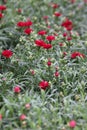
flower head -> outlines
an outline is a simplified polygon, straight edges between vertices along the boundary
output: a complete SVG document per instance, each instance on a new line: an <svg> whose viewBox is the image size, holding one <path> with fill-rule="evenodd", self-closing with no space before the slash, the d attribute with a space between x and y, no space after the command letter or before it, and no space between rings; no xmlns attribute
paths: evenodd
<svg viewBox="0 0 87 130"><path fill-rule="evenodd" d="M0 5L0 11L6 10L6 6L4 5Z"/></svg>
<svg viewBox="0 0 87 130"><path fill-rule="evenodd" d="M5 58L10 58L13 54L14 53L10 50L5 50L2 52L2 56L7 57Z"/></svg>
<svg viewBox="0 0 87 130"><path fill-rule="evenodd" d="M24 31L25 34L30 35L33 30L30 28L26 28Z"/></svg>
<svg viewBox="0 0 87 130"><path fill-rule="evenodd" d="M59 17L63 14L60 14L62 13L56 12L55 11L54 16Z"/></svg>
<svg viewBox="0 0 87 130"><path fill-rule="evenodd" d="M79 52L74 52L71 54L71 58L74 59L77 57L79 57L84 58L85 56L85 55Z"/></svg>
<svg viewBox="0 0 87 130"><path fill-rule="evenodd" d="M48 82L43 80L43 82L42 80L39 84L39 87L44 90L49 87L49 83Z"/></svg>
<svg viewBox="0 0 87 130"><path fill-rule="evenodd" d="M20 86L15 86L13 91L16 93L20 93L21 89Z"/></svg>
<svg viewBox="0 0 87 130"><path fill-rule="evenodd" d="M19 115L21 116L19 117L21 121L25 120L26 119L26 115L25 114L21 114L23 115Z"/></svg>
<svg viewBox="0 0 87 130"><path fill-rule="evenodd" d="M70 128L75 128L76 124L76 121L75 120L71 120L69 123Z"/></svg>
<svg viewBox="0 0 87 130"><path fill-rule="evenodd" d="M38 32L38 34L43 36L44 35L48 32L44 31L46 30L42 30Z"/></svg>
<svg viewBox="0 0 87 130"><path fill-rule="evenodd" d="M2 114L0 114L0 122L2 119Z"/></svg>
<svg viewBox="0 0 87 130"><path fill-rule="evenodd" d="M49 41L51 41L55 40L55 36L51 35L50 35L45 38Z"/></svg>

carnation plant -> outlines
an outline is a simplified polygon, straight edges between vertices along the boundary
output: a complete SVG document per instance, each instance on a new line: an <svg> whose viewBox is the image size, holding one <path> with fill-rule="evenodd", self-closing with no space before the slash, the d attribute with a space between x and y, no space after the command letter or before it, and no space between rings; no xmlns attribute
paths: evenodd
<svg viewBox="0 0 87 130"><path fill-rule="evenodd" d="M2 0L0 3L0 60L0 130L63 130L87 130L87 113L86 109L87 105L87 57L87 29L86 25L87 11L87 0L53 0L55 1L47 0L49 1L43 0L44 1L39 0L35 1L34 0L30 0L23 1L19 0Z"/></svg>

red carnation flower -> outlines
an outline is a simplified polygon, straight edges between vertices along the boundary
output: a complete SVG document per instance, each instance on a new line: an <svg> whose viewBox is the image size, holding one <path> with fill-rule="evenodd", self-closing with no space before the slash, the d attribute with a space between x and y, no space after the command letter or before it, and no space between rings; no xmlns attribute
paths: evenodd
<svg viewBox="0 0 87 130"><path fill-rule="evenodd" d="M45 43L43 40L39 39L40 40L35 40L35 44L38 46L43 47Z"/></svg>
<svg viewBox="0 0 87 130"><path fill-rule="evenodd" d="M58 71L57 70L54 74L55 77L58 77L60 75Z"/></svg>
<svg viewBox="0 0 87 130"><path fill-rule="evenodd" d="M2 52L2 56L7 57L5 58L10 58L13 54L14 53L10 50L5 50Z"/></svg>
<svg viewBox="0 0 87 130"><path fill-rule="evenodd" d="M69 31L71 31L73 27L73 25L72 21L67 18L66 17L65 22L64 20L62 24L60 25L64 27Z"/></svg>
<svg viewBox="0 0 87 130"><path fill-rule="evenodd" d="M49 41L51 41L55 40L55 36L51 35L50 35L45 38Z"/></svg>
<svg viewBox="0 0 87 130"><path fill-rule="evenodd" d="M67 41L69 41L73 39L71 38L73 37L69 36L67 37Z"/></svg>
<svg viewBox="0 0 87 130"><path fill-rule="evenodd" d="M52 62L49 60L48 59L47 65L50 66L51 66Z"/></svg>
<svg viewBox="0 0 87 130"><path fill-rule="evenodd" d="M75 0L70 0L71 3L75 3L77 1Z"/></svg>
<svg viewBox="0 0 87 130"><path fill-rule="evenodd" d="M0 15L0 19L4 17L4 16L1 12Z"/></svg>
<svg viewBox="0 0 87 130"><path fill-rule="evenodd" d="M25 27L25 22L21 21L17 23L17 26L20 27Z"/></svg>
<svg viewBox="0 0 87 130"><path fill-rule="evenodd" d="M52 3L52 8L56 9L57 7L58 9L59 5L55 3Z"/></svg>
<svg viewBox="0 0 87 130"><path fill-rule="evenodd" d="M66 37L67 36L67 32L64 32L63 35L63 37Z"/></svg>
<svg viewBox="0 0 87 130"><path fill-rule="evenodd" d="M31 26L32 25L32 21L29 20L25 22L25 26Z"/></svg>
<svg viewBox="0 0 87 130"><path fill-rule="evenodd" d="M74 59L77 57L81 57L84 58L85 56L85 55L79 52L74 52L71 54L71 58Z"/></svg>
<svg viewBox="0 0 87 130"><path fill-rule="evenodd" d="M30 28L26 28L24 31L25 34L30 35L33 30Z"/></svg>
<svg viewBox="0 0 87 130"><path fill-rule="evenodd" d="M52 48L52 45L50 44L44 44L43 47L44 49L48 49Z"/></svg>
<svg viewBox="0 0 87 130"><path fill-rule="evenodd" d="M42 30L38 32L38 34L43 36L44 35L48 32L44 31L46 30Z"/></svg>
<svg viewBox="0 0 87 130"><path fill-rule="evenodd" d="M4 5L0 5L0 11L6 10L6 6Z"/></svg>
<svg viewBox="0 0 87 130"><path fill-rule="evenodd" d="M42 81L39 83L39 87L44 90L49 87L49 83L46 81Z"/></svg>
<svg viewBox="0 0 87 130"><path fill-rule="evenodd" d="M53 14L57 17L60 17L62 14L58 12L56 12Z"/></svg>
<svg viewBox="0 0 87 130"><path fill-rule="evenodd" d="M18 9L17 10L18 13L22 13L22 9L20 8Z"/></svg>
<svg viewBox="0 0 87 130"><path fill-rule="evenodd" d="M13 91L16 93L20 93L21 89L20 86L15 86Z"/></svg>

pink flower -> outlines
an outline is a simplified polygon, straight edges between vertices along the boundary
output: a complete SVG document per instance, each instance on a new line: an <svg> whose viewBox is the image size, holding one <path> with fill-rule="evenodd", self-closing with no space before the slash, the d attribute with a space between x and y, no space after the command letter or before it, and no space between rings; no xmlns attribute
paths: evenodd
<svg viewBox="0 0 87 130"><path fill-rule="evenodd" d="M71 120L69 123L69 125L71 128L75 128L76 124L76 121L75 120Z"/></svg>
<svg viewBox="0 0 87 130"><path fill-rule="evenodd" d="M31 106L28 102L26 105L25 103L25 108L28 109L30 109Z"/></svg>
<svg viewBox="0 0 87 130"><path fill-rule="evenodd" d="M43 16L43 19L47 21L48 17L49 16Z"/></svg>
<svg viewBox="0 0 87 130"><path fill-rule="evenodd" d="M48 82L43 80L43 82L42 80L39 84L39 87L44 90L49 87L49 83Z"/></svg>
<svg viewBox="0 0 87 130"><path fill-rule="evenodd" d="M2 114L0 114L0 122L2 119Z"/></svg>
<svg viewBox="0 0 87 130"><path fill-rule="evenodd" d="M2 56L7 57L5 58L10 58L13 54L14 53L10 50L5 50L2 52Z"/></svg>
<svg viewBox="0 0 87 130"><path fill-rule="evenodd" d="M83 0L85 4L87 4L87 0Z"/></svg>
<svg viewBox="0 0 87 130"><path fill-rule="evenodd" d="M21 89L20 86L15 86L14 89L15 94L16 93L20 93Z"/></svg>
<svg viewBox="0 0 87 130"><path fill-rule="evenodd" d="M51 41L55 40L55 36L51 35L50 35L45 38L49 41Z"/></svg>
<svg viewBox="0 0 87 130"><path fill-rule="evenodd" d="M22 9L20 8L18 8L17 12L20 13L22 13Z"/></svg>
<svg viewBox="0 0 87 130"><path fill-rule="evenodd" d="M23 115L19 115L21 116L19 117L21 121L25 120L26 119L26 115L25 114L21 114Z"/></svg>
<svg viewBox="0 0 87 130"><path fill-rule="evenodd" d="M75 0L69 0L72 2L70 3L75 3L77 1Z"/></svg>

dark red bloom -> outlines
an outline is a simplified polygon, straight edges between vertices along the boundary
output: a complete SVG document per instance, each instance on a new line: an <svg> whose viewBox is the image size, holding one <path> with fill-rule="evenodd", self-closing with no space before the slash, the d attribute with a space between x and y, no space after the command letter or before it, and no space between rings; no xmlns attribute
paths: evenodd
<svg viewBox="0 0 87 130"><path fill-rule="evenodd" d="M10 58L13 54L14 53L10 50L5 50L2 52L2 56L7 57L5 58Z"/></svg>
<svg viewBox="0 0 87 130"><path fill-rule="evenodd" d="M49 83L48 82L43 80L43 82L42 80L39 84L39 87L44 90L49 87Z"/></svg>
<svg viewBox="0 0 87 130"><path fill-rule="evenodd" d="M45 38L49 41L51 41L55 40L55 36L51 35L50 35Z"/></svg>
<svg viewBox="0 0 87 130"><path fill-rule="evenodd" d="M67 54L67 52L63 52L63 53L64 58Z"/></svg>
<svg viewBox="0 0 87 130"><path fill-rule="evenodd" d="M43 19L47 21L48 17L49 16L43 16Z"/></svg>
<svg viewBox="0 0 87 130"><path fill-rule="evenodd" d="M46 44L43 40L40 39L36 40L35 39L35 44L40 47L41 47L45 46L43 45Z"/></svg>
<svg viewBox="0 0 87 130"><path fill-rule="evenodd" d="M57 7L58 9L59 5L55 3L52 3L52 8L56 9Z"/></svg>
<svg viewBox="0 0 87 130"><path fill-rule="evenodd" d="M43 36L44 35L48 32L44 31L46 30L42 30L38 32L38 34Z"/></svg>
<svg viewBox="0 0 87 130"><path fill-rule="evenodd" d="M44 44L43 47L44 49L48 49L52 48L52 45L50 44Z"/></svg>
<svg viewBox="0 0 87 130"><path fill-rule="evenodd" d="M31 26L32 25L32 21L29 20L25 22L25 26Z"/></svg>
<svg viewBox="0 0 87 130"><path fill-rule="evenodd" d="M58 71L57 70L54 74L55 77L58 77L60 75Z"/></svg>
<svg viewBox="0 0 87 130"><path fill-rule="evenodd" d="M56 12L53 14L57 17L60 17L62 14L58 12Z"/></svg>
<svg viewBox="0 0 87 130"><path fill-rule="evenodd" d="M0 5L0 11L6 10L6 6L4 5Z"/></svg>
<svg viewBox="0 0 87 130"><path fill-rule="evenodd" d="M4 17L4 16L1 12L0 15L0 19Z"/></svg>
<svg viewBox="0 0 87 130"><path fill-rule="evenodd" d="M71 3L75 3L77 1L75 0L70 0Z"/></svg>
<svg viewBox="0 0 87 130"><path fill-rule="evenodd" d="M50 66L52 65L50 64L52 64L50 60L48 60L47 65Z"/></svg>
<svg viewBox="0 0 87 130"><path fill-rule="evenodd" d="M25 22L21 21L17 23L17 26L20 27L25 27Z"/></svg>
<svg viewBox="0 0 87 130"><path fill-rule="evenodd" d="M25 22L21 21L17 23L17 26L20 27L28 27L32 25L32 22L29 20Z"/></svg>
<svg viewBox="0 0 87 130"><path fill-rule="evenodd" d="M25 34L30 35L33 30L30 28L26 28L24 31Z"/></svg>
<svg viewBox="0 0 87 130"><path fill-rule="evenodd" d="M60 47L63 47L65 45L63 43L59 43Z"/></svg>
<svg viewBox="0 0 87 130"><path fill-rule="evenodd" d="M71 58L74 59L77 57L79 57L84 58L85 56L85 55L79 52L74 52L71 54Z"/></svg>
<svg viewBox="0 0 87 130"><path fill-rule="evenodd" d="M68 41L72 40L72 38L73 37L69 36L67 38Z"/></svg>
<svg viewBox="0 0 87 130"><path fill-rule="evenodd" d="M71 31L73 27L73 25L72 21L67 18L66 17L65 22L64 20L62 24L60 25L64 27L69 31Z"/></svg>
<svg viewBox="0 0 87 130"><path fill-rule="evenodd" d="M22 13L22 9L20 7L17 11L19 14Z"/></svg>
<svg viewBox="0 0 87 130"><path fill-rule="evenodd" d="M66 37L67 36L67 32L64 32L63 35L63 37Z"/></svg>

